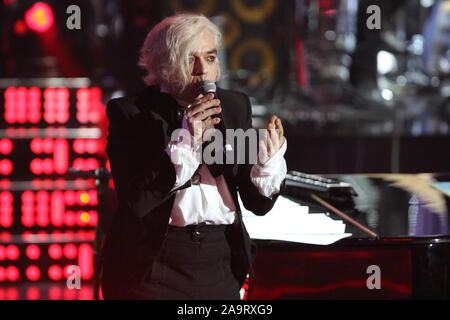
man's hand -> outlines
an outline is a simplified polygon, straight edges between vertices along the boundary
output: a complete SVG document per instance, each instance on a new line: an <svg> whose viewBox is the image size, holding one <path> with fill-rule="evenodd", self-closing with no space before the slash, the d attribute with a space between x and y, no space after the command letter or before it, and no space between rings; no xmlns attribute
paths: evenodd
<svg viewBox="0 0 450 320"><path fill-rule="evenodd" d="M259 159L262 164L266 163L283 145L285 141L284 132L281 120L277 116L273 115L269 119L267 123L266 129L260 142L259 143L260 150L259 151Z"/></svg>
<svg viewBox="0 0 450 320"><path fill-rule="evenodd" d="M209 94L199 98L197 98L188 110L186 114L189 127L189 130L195 141L199 142L203 142L208 138L204 136L205 130L212 128L222 120L219 118L212 118L212 116L221 112L220 104L220 100L214 98L214 94Z"/></svg>

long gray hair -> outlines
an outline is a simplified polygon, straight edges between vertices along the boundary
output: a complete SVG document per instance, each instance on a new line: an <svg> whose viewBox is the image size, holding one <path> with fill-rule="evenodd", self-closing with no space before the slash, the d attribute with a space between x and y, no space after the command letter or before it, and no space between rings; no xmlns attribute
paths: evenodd
<svg viewBox="0 0 450 320"><path fill-rule="evenodd" d="M197 45L204 30L209 30L216 40L217 50L222 46L222 36L220 31L216 25L203 15L185 14L180 14L166 18L156 25L147 35L141 50L138 65L146 70L147 74L143 79L147 85L162 85L170 90L174 93L182 91L189 82L189 55Z"/></svg>

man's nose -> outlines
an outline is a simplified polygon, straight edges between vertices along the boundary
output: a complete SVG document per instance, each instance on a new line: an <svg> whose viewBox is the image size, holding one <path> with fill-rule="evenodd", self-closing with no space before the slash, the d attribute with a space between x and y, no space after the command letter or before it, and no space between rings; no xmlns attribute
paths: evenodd
<svg viewBox="0 0 450 320"><path fill-rule="evenodd" d="M200 59L196 59L194 67L194 74L198 76L201 75L205 75L207 72L207 66L205 62Z"/></svg>

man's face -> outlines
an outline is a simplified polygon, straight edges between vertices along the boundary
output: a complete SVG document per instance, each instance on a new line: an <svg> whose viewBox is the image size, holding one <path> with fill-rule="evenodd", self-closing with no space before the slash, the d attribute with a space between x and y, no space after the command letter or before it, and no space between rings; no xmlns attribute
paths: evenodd
<svg viewBox="0 0 450 320"><path fill-rule="evenodd" d="M200 89L199 84L201 81L208 80L216 82L218 80L219 70L219 63L217 55L218 55L216 43L214 37L210 31L205 31L201 34L198 47L189 55L189 83L183 91L177 96L187 102L191 102L200 95Z"/></svg>

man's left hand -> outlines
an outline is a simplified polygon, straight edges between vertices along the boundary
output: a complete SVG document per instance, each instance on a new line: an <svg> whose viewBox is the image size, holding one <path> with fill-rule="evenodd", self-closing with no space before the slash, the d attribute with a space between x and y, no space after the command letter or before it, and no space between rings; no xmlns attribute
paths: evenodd
<svg viewBox="0 0 450 320"><path fill-rule="evenodd" d="M269 118L267 124L265 133L259 144L260 149L259 153L259 157L261 164L266 163L283 145L285 141L284 132L281 120L277 116L273 115Z"/></svg>

